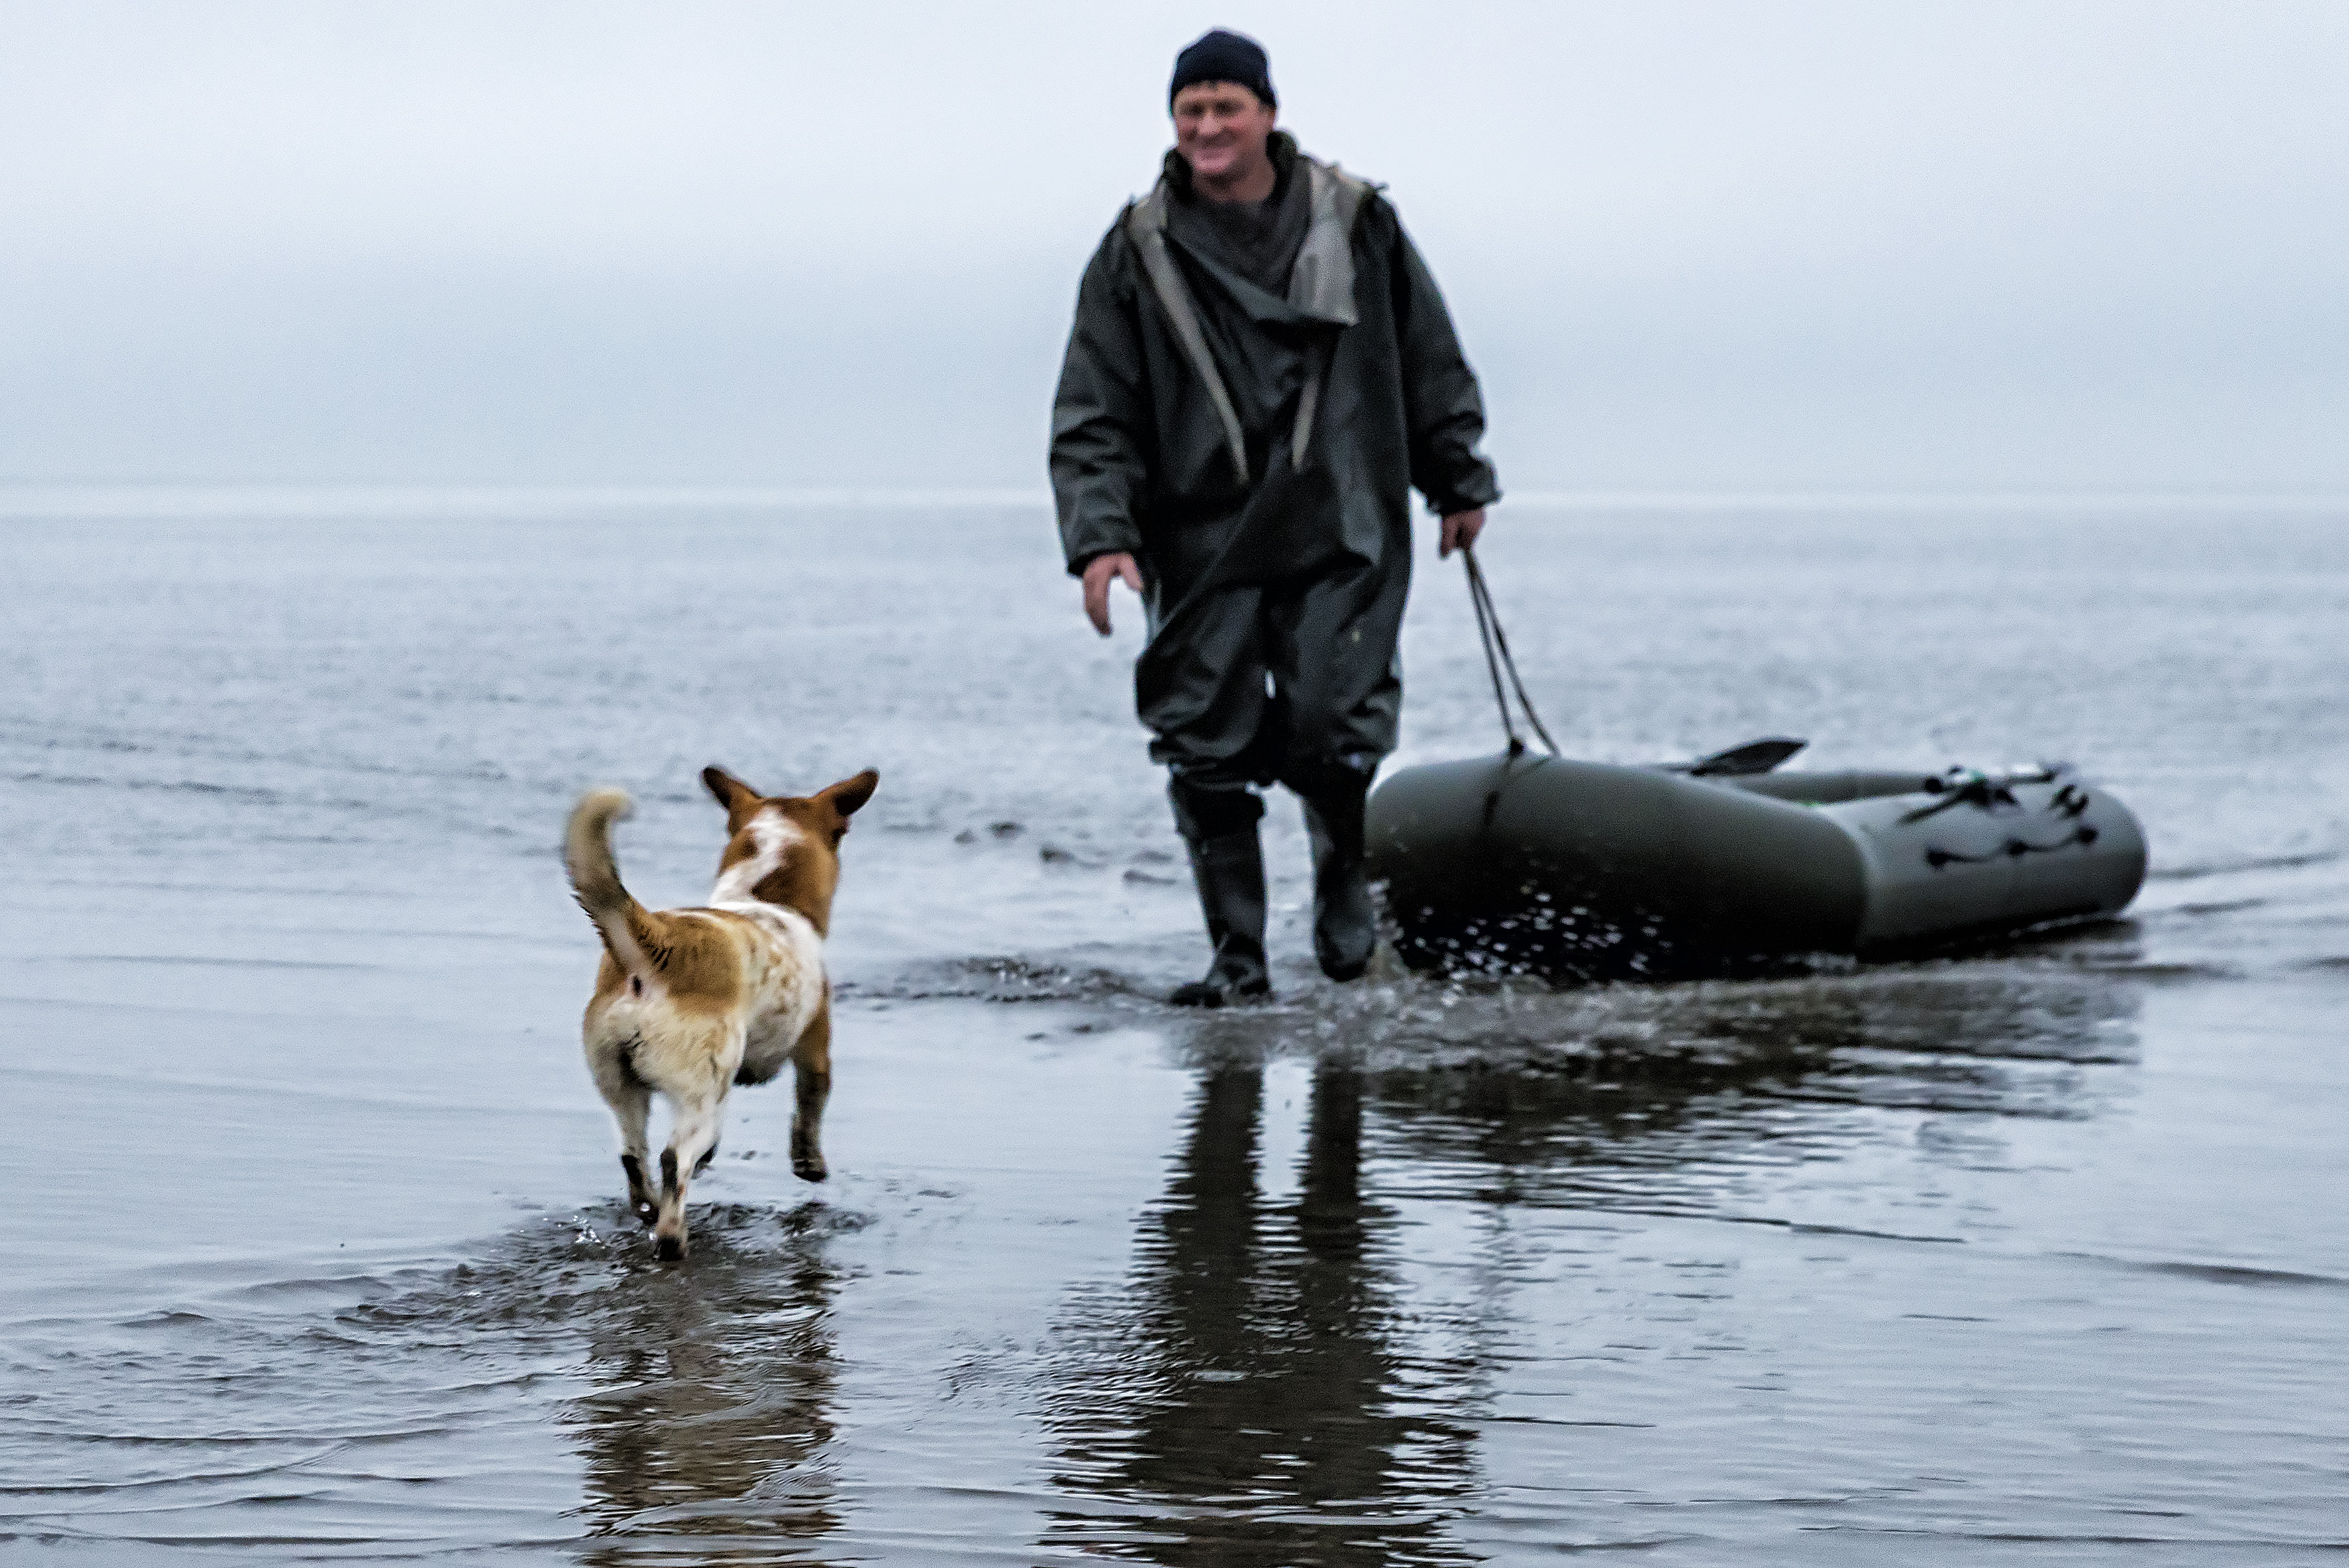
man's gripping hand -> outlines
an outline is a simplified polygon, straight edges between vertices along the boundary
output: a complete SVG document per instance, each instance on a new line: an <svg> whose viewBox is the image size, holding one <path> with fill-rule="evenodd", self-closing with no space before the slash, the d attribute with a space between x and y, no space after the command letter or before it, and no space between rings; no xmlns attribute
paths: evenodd
<svg viewBox="0 0 2349 1568"><path fill-rule="evenodd" d="M1443 517L1439 540L1439 559L1447 558L1454 550L1473 547L1485 523L1485 511L1480 507L1470 511Z"/></svg>
<svg viewBox="0 0 2349 1568"><path fill-rule="evenodd" d="M1133 593L1142 593L1143 585L1136 561L1131 553L1120 552L1099 555L1087 563L1081 576L1084 611L1096 630L1103 637L1112 634L1109 590L1112 577L1122 579Z"/></svg>

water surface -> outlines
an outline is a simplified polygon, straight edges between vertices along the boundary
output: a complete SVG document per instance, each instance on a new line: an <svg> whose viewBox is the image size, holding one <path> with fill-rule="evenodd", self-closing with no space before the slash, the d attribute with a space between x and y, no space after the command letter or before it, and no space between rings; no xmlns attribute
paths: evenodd
<svg viewBox="0 0 2349 1568"><path fill-rule="evenodd" d="M1644 761L1790 731L1826 766L2075 759L2143 816L2155 870L2130 919L1963 957L1764 980L1574 990L1384 975L1340 989L1310 971L1302 835L1286 799L1271 814L1278 1004L1200 1019L1154 1002L1205 958L1175 839L1128 706L1135 610L1107 644L1084 630L1040 508L981 500L846 506L701 498L14 492L0 510L15 610L0 652L0 789L12 818L0 985L15 1016L0 1059L15 1109L0 1375L0 1557L67 1563L450 1559L595 1563L1133 1561L1202 1564L1528 1563L1610 1546L1661 1563L2312 1562L2349 1545L2349 1216L2341 1018L2349 1003L2349 513L2301 505L1502 510L1485 554L1537 700L1577 755ZM564 811L594 781L636 793L619 853L633 889L657 905L704 895L721 828L694 778L711 760L780 791L878 766L885 782L849 841L833 951L841 1006L828 1184L789 1175L786 1092L740 1094L684 1268L657 1266L620 1208L612 1136L574 1043L595 948L554 852ZM1406 633L1406 762L1490 749L1495 731L1461 585L1428 559Z"/></svg>

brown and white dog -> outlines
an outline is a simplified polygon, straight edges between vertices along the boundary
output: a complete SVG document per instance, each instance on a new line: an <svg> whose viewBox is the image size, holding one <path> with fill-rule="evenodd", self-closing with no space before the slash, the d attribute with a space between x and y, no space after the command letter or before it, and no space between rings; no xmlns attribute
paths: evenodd
<svg viewBox="0 0 2349 1568"><path fill-rule="evenodd" d="M827 1177L819 1132L830 1085L830 1010L823 949L839 873L838 848L851 816L871 798L879 776L869 769L806 798L766 798L714 765L701 777L727 811L730 836L707 906L655 913L647 911L623 886L610 847L609 824L629 813L631 801L617 789L593 790L574 809L566 832L566 863L575 896L602 934L605 952L582 1027L587 1066L618 1124L630 1203L638 1219L653 1225L657 1256L673 1260L686 1255L686 1184L714 1158L730 1086L767 1082L789 1061L795 1065L796 1107L791 1139L792 1170L805 1181ZM655 1092L667 1099L674 1115L657 1201L647 1177L647 1119Z"/></svg>

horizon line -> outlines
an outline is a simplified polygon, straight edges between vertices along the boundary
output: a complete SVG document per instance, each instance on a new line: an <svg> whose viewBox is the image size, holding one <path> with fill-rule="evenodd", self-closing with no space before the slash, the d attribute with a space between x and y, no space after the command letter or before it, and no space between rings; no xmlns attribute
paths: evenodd
<svg viewBox="0 0 2349 1568"><path fill-rule="evenodd" d="M502 511L516 508L646 506L873 510L912 507L1052 507L1052 493L1046 487L839 487L613 482L157 480L23 480L0 477L0 518L64 514L95 516L145 511L197 516L229 511L286 512L325 508L352 511ZM1987 507L2187 508L2231 504L2318 510L2349 506L2349 490L2145 489L1826 490L1821 489L1546 490L1505 494L1496 510L1578 511L1723 510L1911 510L1947 506Z"/></svg>

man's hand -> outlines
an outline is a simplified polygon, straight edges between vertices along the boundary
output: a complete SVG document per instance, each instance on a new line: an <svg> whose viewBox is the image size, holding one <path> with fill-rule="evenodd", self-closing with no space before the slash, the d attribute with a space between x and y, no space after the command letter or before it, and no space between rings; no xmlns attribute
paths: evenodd
<svg viewBox="0 0 2349 1568"><path fill-rule="evenodd" d="M1114 552L1097 556L1088 562L1081 576L1084 611L1096 630L1102 637L1112 634L1112 624L1109 603L1109 585L1113 577L1122 579L1136 594L1144 587L1134 556L1126 552Z"/></svg>
<svg viewBox="0 0 2349 1568"><path fill-rule="evenodd" d="M1470 511L1443 517L1439 543L1439 559L1447 558L1455 550L1473 546L1485 526L1485 510L1481 507Z"/></svg>

